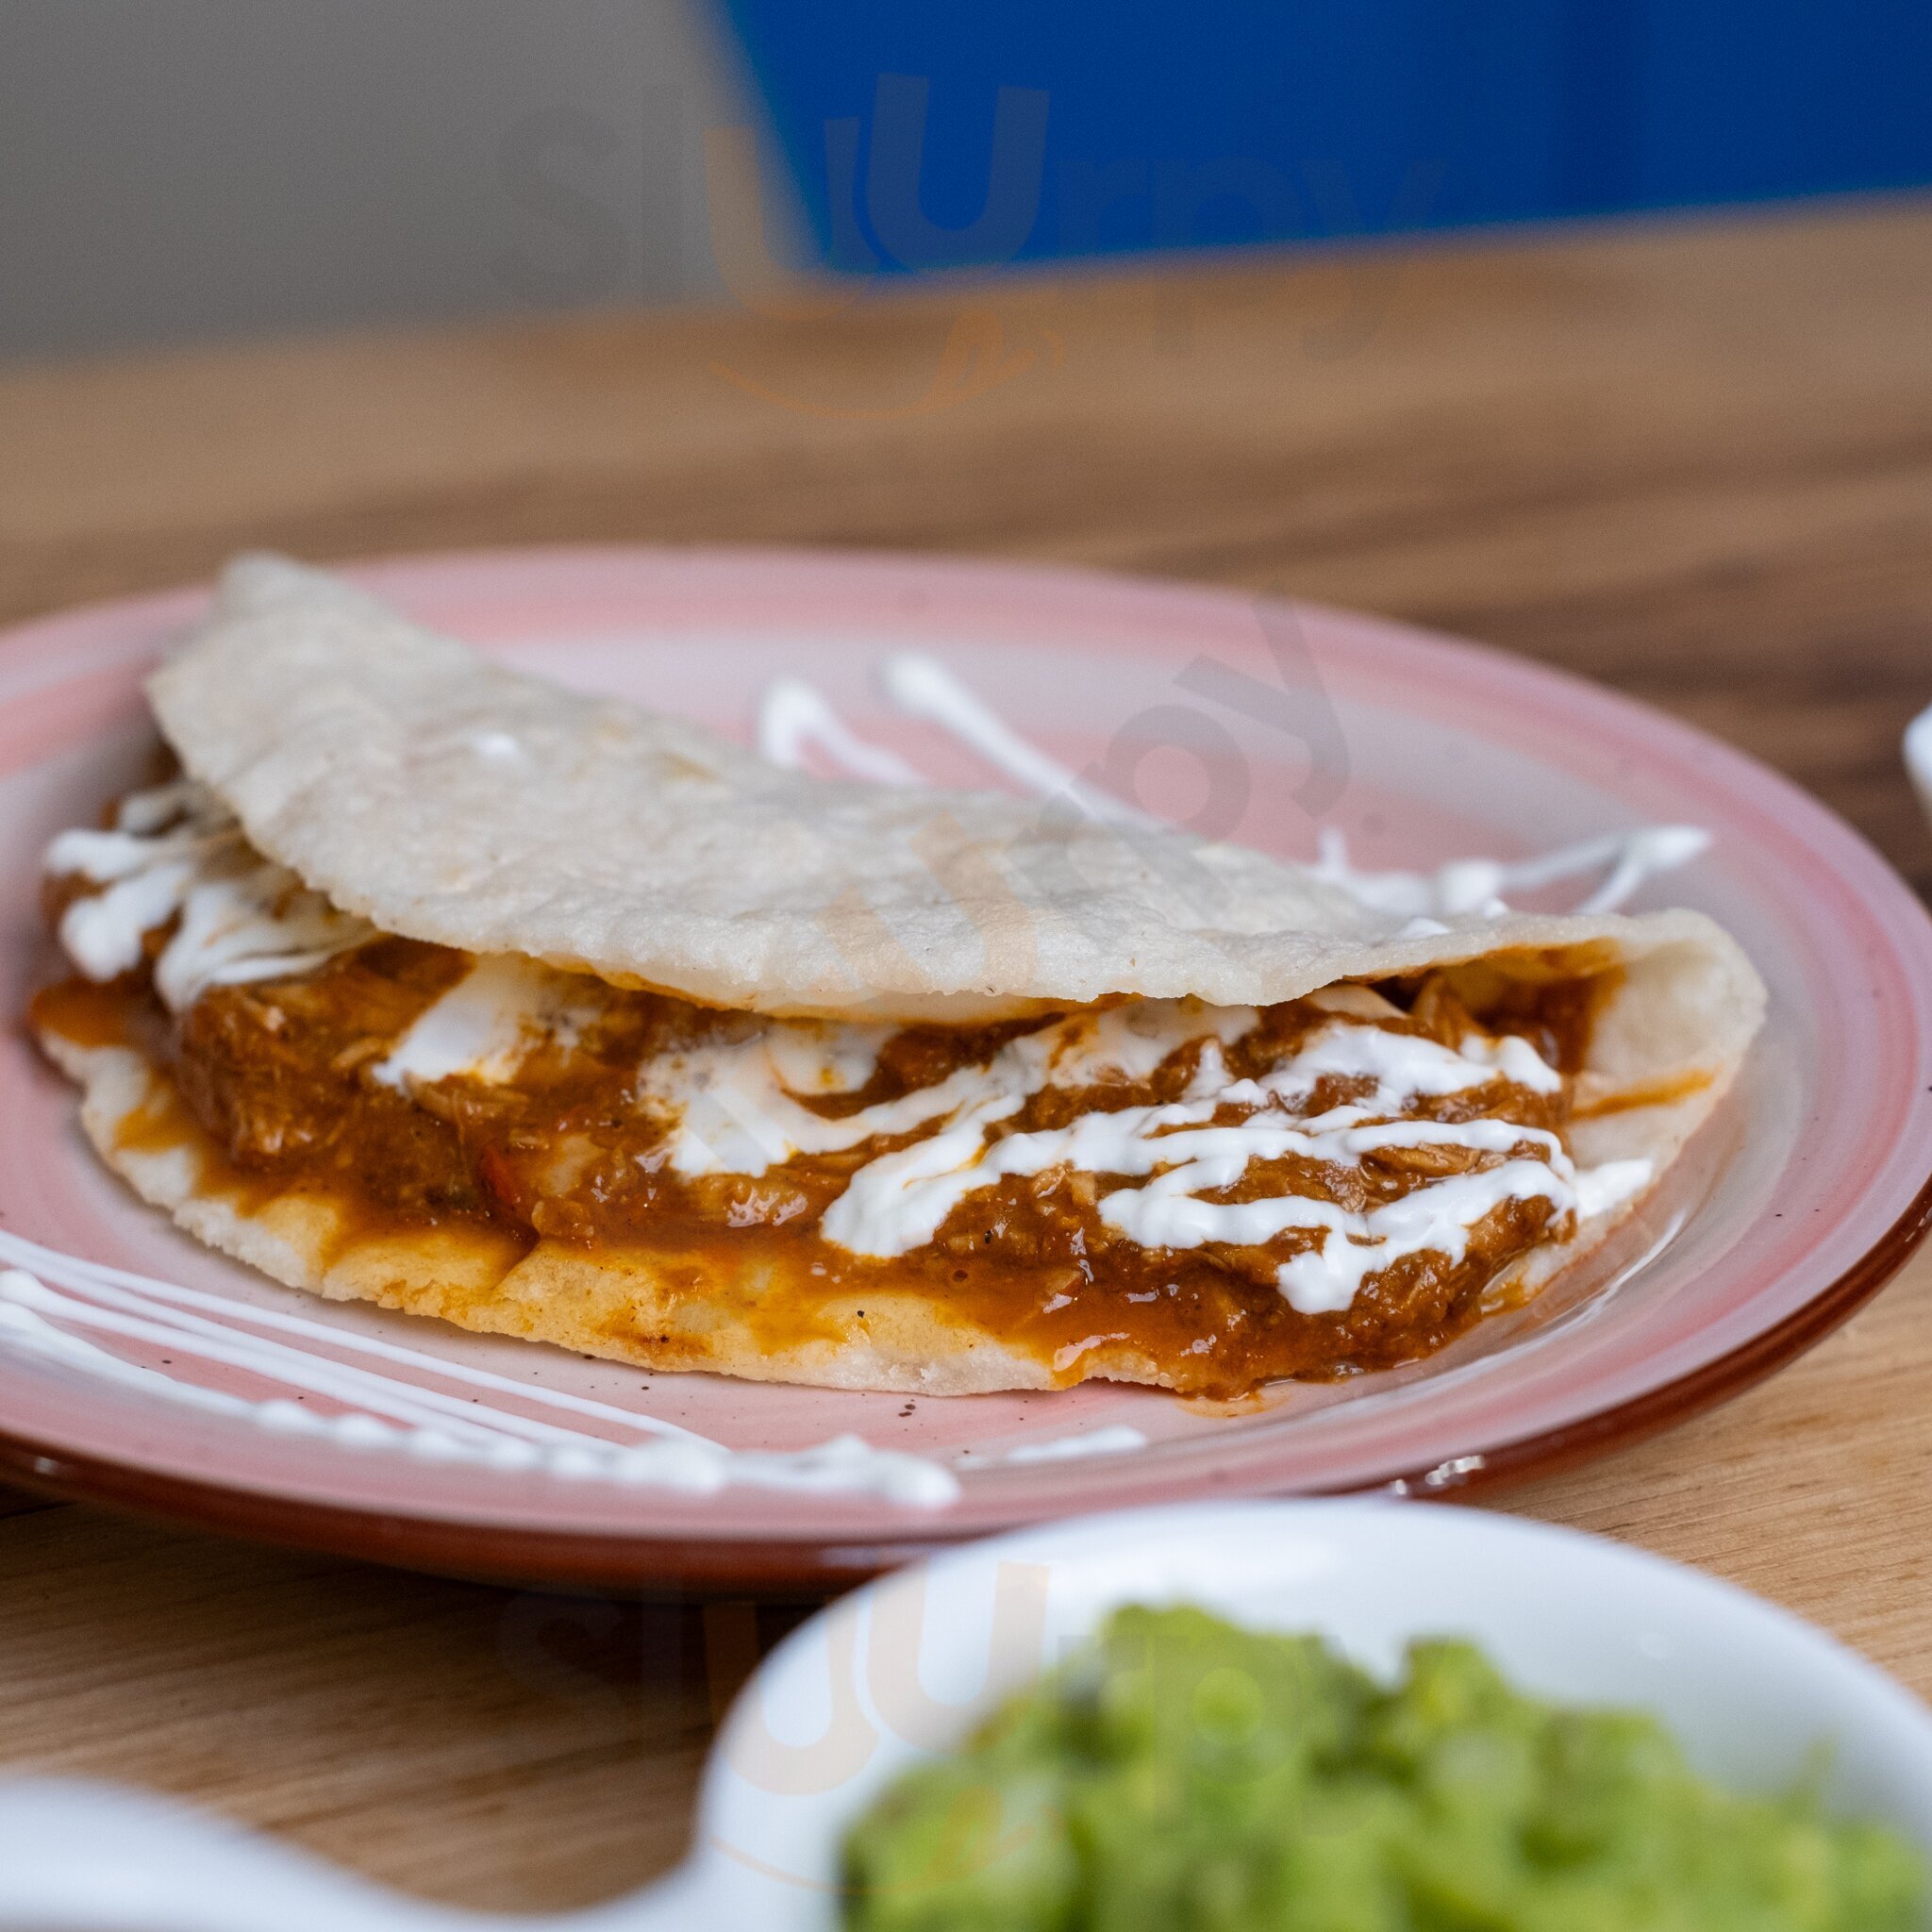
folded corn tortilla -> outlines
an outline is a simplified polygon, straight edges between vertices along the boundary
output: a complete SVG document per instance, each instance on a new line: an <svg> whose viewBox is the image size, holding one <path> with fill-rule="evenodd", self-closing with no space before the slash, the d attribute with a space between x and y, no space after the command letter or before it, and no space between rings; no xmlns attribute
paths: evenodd
<svg viewBox="0 0 1932 1932"><path fill-rule="evenodd" d="M1218 1007L1270 1006L1344 980L1390 979L1439 966L1571 951L1618 965L1614 990L1595 1019L1569 1141L1578 1165L1641 1158L1660 1175L1729 1084L1763 1015L1763 985L1733 940L1697 912L1405 922L1373 910L1302 867L1181 832L1095 824L1066 808L997 794L828 782L777 767L688 723L517 674L419 627L335 579L269 558L232 567L208 620L158 671L148 686L157 719L186 771L231 807L254 847L379 930L483 955L514 954L713 1006L779 1016L971 1024L1126 998L1197 998ZM879 1290L775 1349L758 1303L783 1288L712 1259L542 1243L527 1254L445 1236L357 1240L328 1205L296 1190L241 1205L212 1186L192 1136L158 1150L129 1125L171 1099L165 1074L134 1049L48 1039L49 1050L86 1089L83 1123L107 1160L194 1235L293 1285L659 1368L930 1393L1055 1385L1067 1379L924 1295ZM1627 1200L1526 1256L1512 1275L1527 1291L1597 1244L1633 1203ZM1159 1382L1158 1369L1125 1347L1095 1350L1079 1373Z"/></svg>

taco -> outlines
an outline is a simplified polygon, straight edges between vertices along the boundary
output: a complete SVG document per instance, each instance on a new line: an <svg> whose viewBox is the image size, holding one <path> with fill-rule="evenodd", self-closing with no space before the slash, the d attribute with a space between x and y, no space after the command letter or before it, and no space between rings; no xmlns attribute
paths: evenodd
<svg viewBox="0 0 1932 1932"><path fill-rule="evenodd" d="M1763 988L1735 942L1702 914L1395 918L1303 868L1246 849L1001 794L825 781L776 766L687 722L507 670L318 573L262 558L232 566L207 621L154 674L148 691L174 768L47 850L48 909L74 973L36 997L32 1021L49 1055L83 1087L82 1124L106 1160L193 1235L291 1285L658 1369L929 1394L1060 1387L1097 1375L1226 1397L1281 1376L1335 1376L1418 1357L1584 1256L1655 1184L1733 1078L1763 1011Z"/></svg>

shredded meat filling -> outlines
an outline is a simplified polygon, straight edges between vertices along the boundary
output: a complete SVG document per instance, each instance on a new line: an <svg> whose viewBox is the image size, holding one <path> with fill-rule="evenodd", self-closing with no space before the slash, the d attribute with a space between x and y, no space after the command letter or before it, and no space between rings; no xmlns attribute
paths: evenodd
<svg viewBox="0 0 1932 1932"><path fill-rule="evenodd" d="M210 988L179 1017L165 1012L142 968L103 990L74 980L40 995L36 1024L78 1037L117 1029L157 1059L236 1184L311 1191L338 1204L351 1225L388 1232L470 1220L521 1240L638 1250L775 1270L801 1316L880 1284L924 1292L1071 1379L1090 1351L1127 1351L1188 1392L1230 1396L1274 1377L1342 1375L1425 1356L1476 1319L1491 1283L1528 1250L1560 1229L1549 1199L1505 1199L1470 1228L1464 1254L1415 1253L1368 1276L1345 1311L1308 1315L1291 1307L1277 1284L1283 1260L1322 1243L1320 1232L1292 1228L1257 1246L1213 1241L1177 1251L1139 1246L1100 1213L1103 1198L1137 1179L1054 1167L968 1192L926 1243L888 1261L858 1257L824 1239L819 1219L861 1166L938 1128L939 1121L836 1153L795 1155L759 1174L675 1171L665 1112L640 1090L639 1070L659 1056L744 1035L758 1022L594 982L594 1022L532 1051L508 1082L458 1076L418 1085L386 1083L376 1070L415 1021L462 978L471 961L449 949L384 937L297 976ZM1528 960L1520 974L1461 969L1376 989L1398 1010L1374 1024L1456 1047L1470 1035L1520 1034L1566 1076L1579 1068L1601 983L1559 959ZM1220 1205L1299 1194L1361 1214L1444 1178L1500 1164L1511 1153L1429 1143L1374 1148L1351 1164L1291 1154L1250 1160L1236 1181L1201 1196ZM830 1121L935 1085L962 1067L982 1066L1038 1021L976 1029L910 1026L887 1041L859 1089L800 1098ZM1143 1076L1071 1089L1047 1085L989 1130L992 1138L1064 1127L1082 1113L1170 1103L1187 1094L1205 1048L1195 1040ZM1481 1086L1412 1102L1404 1117L1446 1122L1486 1119L1561 1134L1570 1091L1538 1091L1498 1075ZM1224 1050L1229 1080L1262 1078L1335 1016L1307 1000L1274 1007ZM1331 1075L1305 1102L1307 1115L1361 1100L1372 1083ZM1211 1124L1235 1124L1251 1110L1221 1108ZM55 916L73 894L58 880L48 897ZM1525 1140L1513 1150L1537 1158L1547 1147Z"/></svg>

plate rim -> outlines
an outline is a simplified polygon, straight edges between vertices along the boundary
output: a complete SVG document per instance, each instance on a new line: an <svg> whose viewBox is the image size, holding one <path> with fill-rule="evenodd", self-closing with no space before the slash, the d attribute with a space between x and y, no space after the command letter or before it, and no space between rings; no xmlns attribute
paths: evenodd
<svg viewBox="0 0 1932 1932"><path fill-rule="evenodd" d="M675 1594L822 1597L963 1544L1039 1527L1040 1519L1021 1519L1002 1530L926 1528L871 1540L616 1533L475 1523L451 1517L358 1507L181 1476L108 1457L86 1455L0 1427L0 1476L44 1495L180 1521L193 1527L273 1544L497 1584L568 1585ZM1484 1451L1479 1464L1448 1485L1432 1479L1434 1471L1413 1470L1371 1489L1261 1489L1245 1493L1252 1502L1405 1496L1451 1507L1638 1444L1748 1391L1824 1341L1885 1287L1932 1230L1932 1174L1906 1212L1850 1269L1778 1324L1687 1374L1580 1421Z"/></svg>
<svg viewBox="0 0 1932 1932"><path fill-rule="evenodd" d="M503 1523L324 1500L175 1473L0 1425L0 1476L34 1492L177 1519L193 1526L273 1543L468 1577L674 1591L820 1594L1000 1529L899 1519L874 1532L705 1536L681 1527L644 1532ZM1057 562L912 551L745 544L557 543L358 556L328 566L375 584L440 573L641 563L808 569L836 573L937 572L958 582L1020 581L1213 602L1247 596L1452 652L1624 709L1676 741L1741 765L1851 842L1922 919L1926 910L1882 853L1830 807L1748 752L1642 701L1569 670L1407 621L1287 595ZM1462 1500L1565 1469L1655 1435L1744 1391L1819 1343L1881 1290L1932 1231L1932 1171L1902 1212L1859 1256L1800 1306L1716 1357L1591 1414L1484 1448L1479 1462L1444 1482L1441 1469L1390 1476L1380 1489L1437 1500ZM89 631L100 645L104 625L125 640L189 617L209 587L203 583L69 607L3 627L6 641ZM1300 1485L1259 1482L1241 1492L1258 1498L1378 1492Z"/></svg>

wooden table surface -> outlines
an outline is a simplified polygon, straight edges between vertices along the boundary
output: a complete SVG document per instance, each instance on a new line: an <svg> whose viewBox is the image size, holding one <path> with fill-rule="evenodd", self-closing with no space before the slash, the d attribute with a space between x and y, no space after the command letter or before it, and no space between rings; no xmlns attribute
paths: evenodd
<svg viewBox="0 0 1932 1932"><path fill-rule="evenodd" d="M895 546L1056 559L1285 591L1462 631L1606 680L1714 731L1785 770L1851 819L1923 890L1932 885L1932 845L1900 773L1899 731L1932 691L1932 204L1907 202L1545 238L944 290L908 300L756 291L731 313L575 320L0 374L0 617L203 578L240 545L275 544L318 558L509 541L668 540ZM394 1882L468 1904L530 1908L593 1901L673 1861L715 1708L791 1612L743 1604L675 1607L517 1593L253 1547L21 1496L0 1507L0 1761L128 1778L197 1798ZM1507 1496L1503 1507L1629 1539L1746 1583L1840 1633L1927 1694L1932 1682L1932 1250L1848 1327L1763 1388L1653 1442Z"/></svg>

